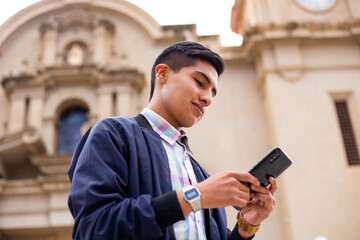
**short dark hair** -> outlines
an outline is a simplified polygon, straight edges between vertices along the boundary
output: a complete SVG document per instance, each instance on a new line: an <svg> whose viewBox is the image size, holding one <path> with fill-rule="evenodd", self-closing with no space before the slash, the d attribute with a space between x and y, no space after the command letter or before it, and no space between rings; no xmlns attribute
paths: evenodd
<svg viewBox="0 0 360 240"><path fill-rule="evenodd" d="M151 75L151 82L150 99L152 98L154 91L156 75L155 70L156 66L160 64L165 64L169 66L174 72L178 72L184 67L195 65L197 58L209 62L216 70L219 77L224 71L224 63L221 57L216 53L198 43L195 42L185 41L182 42L178 42L173 44L167 48L158 56L153 65Z"/></svg>

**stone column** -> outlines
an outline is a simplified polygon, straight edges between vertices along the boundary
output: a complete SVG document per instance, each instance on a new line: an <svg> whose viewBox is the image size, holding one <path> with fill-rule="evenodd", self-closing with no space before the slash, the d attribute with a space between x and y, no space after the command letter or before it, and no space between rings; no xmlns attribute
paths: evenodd
<svg viewBox="0 0 360 240"><path fill-rule="evenodd" d="M44 121L42 127L42 138L46 147L48 155L50 155L55 154L56 150L56 145L55 147L56 141L55 137L56 135L56 124L54 124L56 120L52 118L48 118L50 119L44 119Z"/></svg>
<svg viewBox="0 0 360 240"><path fill-rule="evenodd" d="M106 62L105 60L106 58L106 28L104 25L98 24L95 28L93 33L94 37L94 63L100 66L102 66L107 63Z"/></svg>
<svg viewBox="0 0 360 240"><path fill-rule="evenodd" d="M133 116L134 112L134 107L135 105L133 101L133 91L132 87L128 84L124 85L118 87L117 91L116 114L116 115L123 116Z"/></svg>
<svg viewBox="0 0 360 240"><path fill-rule="evenodd" d="M8 120L9 108L9 102L6 96L5 92L3 88L1 88L0 91L0 110L2 114L0 114L0 136L4 134L7 130L7 126L6 128L9 118Z"/></svg>
<svg viewBox="0 0 360 240"><path fill-rule="evenodd" d="M44 67L52 66L55 65L56 61L56 48L58 35L56 30L52 28L48 28L44 33L43 42L43 51L42 62Z"/></svg>
<svg viewBox="0 0 360 240"><path fill-rule="evenodd" d="M14 95L11 100L10 108L10 112L9 123L8 128L9 132L13 132L18 131L22 129L24 125L25 111L25 98L24 96Z"/></svg>
<svg viewBox="0 0 360 240"><path fill-rule="evenodd" d="M104 118L113 116L113 111L112 90L113 92L112 88L108 87L103 87L98 90L98 120L100 120Z"/></svg>
<svg viewBox="0 0 360 240"><path fill-rule="evenodd" d="M103 66L108 63L107 62L106 60L110 57L110 54L112 50L110 44L113 41L115 28L113 24L107 19L105 18L100 17L96 19L95 19L93 23L94 27L93 33L94 39L94 63L98 65L99 66Z"/></svg>
<svg viewBox="0 0 360 240"><path fill-rule="evenodd" d="M42 93L39 92L30 97L30 101L28 117L29 118L28 121L29 125L36 128L37 130L41 130L42 126L43 106L44 102Z"/></svg>

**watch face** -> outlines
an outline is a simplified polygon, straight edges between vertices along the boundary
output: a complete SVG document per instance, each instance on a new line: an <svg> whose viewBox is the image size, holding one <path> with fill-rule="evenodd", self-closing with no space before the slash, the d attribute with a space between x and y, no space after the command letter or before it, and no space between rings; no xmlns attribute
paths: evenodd
<svg viewBox="0 0 360 240"><path fill-rule="evenodd" d="M334 5L336 1L337 0L296 0L297 3L303 7L309 10L316 11L323 11L328 9Z"/></svg>
<svg viewBox="0 0 360 240"><path fill-rule="evenodd" d="M193 188L189 190L184 193L186 198L186 199L191 200L197 198L199 195L198 191L196 190L198 189Z"/></svg>

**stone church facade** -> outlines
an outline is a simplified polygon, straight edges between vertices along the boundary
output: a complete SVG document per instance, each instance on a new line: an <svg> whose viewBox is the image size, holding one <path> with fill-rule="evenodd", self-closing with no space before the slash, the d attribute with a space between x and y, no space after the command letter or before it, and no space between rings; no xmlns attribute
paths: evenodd
<svg viewBox="0 0 360 240"><path fill-rule="evenodd" d="M45 0L24 9L0 26L0 239L37 239L56 240L71 239L73 220L67 206L67 194L70 186L67 171L76 142L90 125L104 118L116 115L134 116L148 103L151 67L156 56L166 47L174 42L188 40L199 42L219 53L225 60L225 71L219 82L219 91L206 117L194 128L186 130L190 138L190 145L200 163L211 173L229 170L247 171L274 146L281 146L295 163L279 180L276 208L270 218L265 221L256 239L285 240L314 239L321 234L329 239L358 239L360 218L358 183L360 179L359 157L360 137L360 92L359 5L356 0L337 0L327 9L317 10L307 9L300 0L253 1L235 0L232 15L232 29L244 35L244 44L240 47L221 47L218 36L197 36L195 25L161 26L144 11L126 1L108 0ZM236 211L228 207L228 224L231 228L235 223Z"/></svg>

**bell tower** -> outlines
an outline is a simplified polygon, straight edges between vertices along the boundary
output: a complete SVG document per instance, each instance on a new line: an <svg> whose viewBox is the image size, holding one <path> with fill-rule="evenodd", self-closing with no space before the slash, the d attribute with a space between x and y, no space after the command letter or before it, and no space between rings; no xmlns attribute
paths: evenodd
<svg viewBox="0 0 360 240"><path fill-rule="evenodd" d="M293 159L294 165L279 178L279 190L277 194L278 199L275 213L267 224L274 224L274 228L281 226L281 235L274 239L294 240L309 239L317 239L321 236L327 239L360 239L360 234L354 230L360 219L357 209L360 193L355 183L360 181L360 162L359 158L360 138L360 2L356 0L276 0L272 1L262 0L236 0L232 12L232 30L244 36L243 48L249 60L253 62L256 70L257 87L262 94L262 99L266 108L266 118L268 130L272 145L281 146ZM260 239L271 239L272 233L265 230L256 235ZM334 211L334 207L346 199L346 205Z"/></svg>

